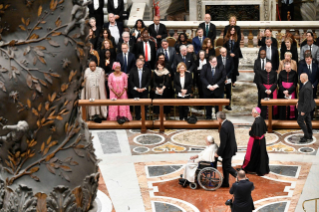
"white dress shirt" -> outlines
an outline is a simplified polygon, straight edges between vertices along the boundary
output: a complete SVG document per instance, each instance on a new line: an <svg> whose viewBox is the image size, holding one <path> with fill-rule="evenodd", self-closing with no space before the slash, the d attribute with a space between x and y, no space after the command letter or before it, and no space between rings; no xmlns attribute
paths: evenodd
<svg viewBox="0 0 319 212"><path fill-rule="evenodd" d="M120 38L120 34L116 21L114 25L109 24L109 29L111 33L111 34L114 38L116 45L118 44Z"/></svg>
<svg viewBox="0 0 319 212"><path fill-rule="evenodd" d="M270 60L271 60L272 54L271 56L272 52L271 45L270 47L266 46L266 58ZM268 53L268 51L269 51L269 52Z"/></svg>
<svg viewBox="0 0 319 212"><path fill-rule="evenodd" d="M148 61L144 61L147 62L152 60L151 55L151 47L149 41L147 41L148 56ZM145 43L146 42L142 41L143 43L144 56L145 58Z"/></svg>
<svg viewBox="0 0 319 212"><path fill-rule="evenodd" d="M182 78L181 76L180 79L181 89L184 89L185 85L185 74ZM189 95L187 94L186 94L183 96L181 92L179 93L178 94L179 97L185 97Z"/></svg>
<svg viewBox="0 0 319 212"><path fill-rule="evenodd" d="M114 4L114 8L117 9L118 7L118 0L113 0Z"/></svg>
<svg viewBox="0 0 319 212"><path fill-rule="evenodd" d="M100 5L99 4L99 0L94 0L93 4L94 2L94 10L97 10L98 9Z"/></svg>
<svg viewBox="0 0 319 212"><path fill-rule="evenodd" d="M203 65L207 64L207 62L205 58L202 62L202 60L199 60L199 65L197 70L202 70Z"/></svg>

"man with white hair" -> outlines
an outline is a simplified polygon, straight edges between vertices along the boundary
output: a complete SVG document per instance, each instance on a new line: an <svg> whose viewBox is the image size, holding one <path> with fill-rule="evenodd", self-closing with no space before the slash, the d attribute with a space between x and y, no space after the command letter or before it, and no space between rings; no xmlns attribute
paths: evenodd
<svg viewBox="0 0 319 212"><path fill-rule="evenodd" d="M177 65L181 62L183 62L185 63L187 67L187 71L191 72L191 73L195 70L196 66L195 62L193 58L192 54L187 52L187 47L185 45L181 45L180 48L180 54L175 55L175 60L173 68L173 70L177 71L176 70Z"/></svg>
<svg viewBox="0 0 319 212"><path fill-rule="evenodd" d="M118 53L122 53L122 52L121 48L123 43L127 44L129 46L129 50L128 51L134 54L134 49L135 43L134 41L130 39L130 33L128 32L123 32L122 34L122 38L120 40L117 48L118 52Z"/></svg>
<svg viewBox="0 0 319 212"><path fill-rule="evenodd" d="M113 13L110 13L108 17L109 21L108 23L104 24L104 28L108 28L110 30L111 34L115 41L116 46L119 42L120 37L123 32L123 24L121 22L117 22Z"/></svg>
<svg viewBox="0 0 319 212"><path fill-rule="evenodd" d="M199 23L199 28L202 28L204 31L204 36L210 38L212 42L213 46L214 45L214 41L216 37L216 27L215 25L211 23L211 15L209 14L205 14L204 20L206 21L204 23L203 21L200 25Z"/></svg>
<svg viewBox="0 0 319 212"><path fill-rule="evenodd" d="M300 89L298 102L296 106L298 110L298 117L297 121L304 134L304 137L300 139L300 143L304 143L308 140L312 140L312 127L311 116L310 114L314 109L316 105L313 98L313 90L312 85L308 80L308 76L305 72L300 75L300 81L303 85L301 89Z"/></svg>
<svg viewBox="0 0 319 212"><path fill-rule="evenodd" d="M218 147L216 143L215 145L214 138L211 136L207 136L206 141L206 147L200 154L190 157L191 162L188 162L185 166L184 175L183 173L183 178L190 182L194 183L195 181L195 175L198 165L199 162L201 161L214 162L215 160L215 152L217 152Z"/></svg>
<svg viewBox="0 0 319 212"><path fill-rule="evenodd" d="M259 107L256 107L252 109L252 115L255 119L251 128L250 129L249 133L250 137L248 143L245 157L244 162L242 168L247 172L255 172L259 175L262 176L269 173L269 159L266 147L266 144L265 135L267 131L267 127L263 118L260 116L261 110Z"/></svg>
<svg viewBox="0 0 319 212"><path fill-rule="evenodd" d="M221 123L220 134L220 146L218 150L215 154L215 158L219 156L223 158L222 162L223 174L224 178L221 187L229 187L229 174L236 178L237 174L236 170L231 166L232 156L236 155L237 149L237 145L235 135L235 133L233 123L226 119L226 115L224 112L220 111L217 114L217 119L219 123L220 125Z"/></svg>

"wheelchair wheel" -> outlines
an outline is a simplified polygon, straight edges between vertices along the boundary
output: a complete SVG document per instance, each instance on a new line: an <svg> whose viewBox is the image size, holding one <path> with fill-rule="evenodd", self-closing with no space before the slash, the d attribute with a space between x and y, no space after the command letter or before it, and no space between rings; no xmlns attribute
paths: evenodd
<svg viewBox="0 0 319 212"><path fill-rule="evenodd" d="M189 183L189 187L192 189L194 189L194 190L198 188L198 184L196 183Z"/></svg>
<svg viewBox="0 0 319 212"><path fill-rule="evenodd" d="M213 191L213 190L217 190L222 184L223 180L223 178L220 172L216 169L211 167L209 167L202 169L198 174L197 179L199 184L203 189Z"/></svg>

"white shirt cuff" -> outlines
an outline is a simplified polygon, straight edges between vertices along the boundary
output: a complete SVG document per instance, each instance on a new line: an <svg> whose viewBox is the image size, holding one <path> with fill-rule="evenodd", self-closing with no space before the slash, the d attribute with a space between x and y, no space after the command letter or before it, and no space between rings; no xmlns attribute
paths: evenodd
<svg viewBox="0 0 319 212"><path fill-rule="evenodd" d="M209 89L213 86L211 85L209 85L208 84L207 89Z"/></svg>
<svg viewBox="0 0 319 212"><path fill-rule="evenodd" d="M137 90L137 87L132 88L135 90Z"/></svg>
<svg viewBox="0 0 319 212"><path fill-rule="evenodd" d="M213 85L217 88L219 88L219 85L217 84Z"/></svg>

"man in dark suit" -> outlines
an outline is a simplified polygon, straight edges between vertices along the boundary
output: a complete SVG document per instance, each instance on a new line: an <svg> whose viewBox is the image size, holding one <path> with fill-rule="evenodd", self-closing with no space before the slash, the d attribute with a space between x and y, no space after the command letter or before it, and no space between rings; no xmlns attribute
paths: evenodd
<svg viewBox="0 0 319 212"><path fill-rule="evenodd" d="M298 73L299 77L302 73L306 73L308 77L310 84L312 84L313 92L313 96L314 100L316 97L318 82L319 73L318 66L314 61L313 62L312 56L309 52L309 54L305 54L305 63L299 65L298 69ZM303 83L300 83L300 91L303 86Z"/></svg>
<svg viewBox="0 0 319 212"><path fill-rule="evenodd" d="M298 117L297 121L305 136L300 139L300 143L304 143L308 140L312 140L312 134L313 136L312 130L312 126L311 117L310 113L312 113L316 105L314 100L313 97L313 89L312 85L308 80L308 76L305 72L300 75L300 81L303 85L304 86L300 89L298 102L296 106L298 110Z"/></svg>
<svg viewBox="0 0 319 212"><path fill-rule="evenodd" d="M229 192L234 195L234 199L232 207L232 212L252 212L255 208L253 202L253 200L251 194L252 190L254 190L254 184L247 179L249 178L246 178L245 171L241 169L238 173L238 176L235 183L232 186Z"/></svg>
<svg viewBox="0 0 319 212"><path fill-rule="evenodd" d="M151 70L142 66L144 66L144 61L137 59L136 63L136 67L132 68L130 72L129 81L129 83L132 89L131 93L133 98L148 98L150 81L151 81ZM136 106L135 108L135 112L136 120L140 120L141 117L140 112L140 106ZM147 106L145 112L147 115Z"/></svg>
<svg viewBox="0 0 319 212"><path fill-rule="evenodd" d="M266 37L263 37L264 35L261 31L260 36L260 40L258 42L258 46L262 46L262 47L266 46L266 42L265 42L267 38L271 39L272 43L271 44L274 48L278 49L277 39L276 41L276 39L272 37L272 30L270 28L266 28L265 31L265 33Z"/></svg>
<svg viewBox="0 0 319 212"><path fill-rule="evenodd" d="M319 58L319 48L318 46L314 44L314 38L312 37L308 38L307 39L307 45L305 45L301 48L300 53L300 60L304 60L304 53L308 50L309 50L311 54L314 61L318 64Z"/></svg>
<svg viewBox="0 0 319 212"><path fill-rule="evenodd" d="M140 54L144 55L145 64L146 62L148 66L149 67L154 68L156 60L156 56L155 43L151 41L150 40L150 35L148 30L146 29L141 33L142 42L137 42L136 45L136 56L137 58Z"/></svg>
<svg viewBox="0 0 319 212"><path fill-rule="evenodd" d="M233 123L226 119L226 115L224 112L220 111L217 114L217 119L219 123L220 125L221 123L220 134L220 146L218 149L217 153L215 153L215 157L219 157L218 156L222 157L222 162L223 174L224 178L223 180L222 187L229 187L229 174L230 174L236 178L237 174L236 170L231 166L232 156L236 155L237 149L237 145L235 135L235 133Z"/></svg>
<svg viewBox="0 0 319 212"><path fill-rule="evenodd" d="M261 50L265 50L266 54L266 58L272 63L272 69L278 71L279 63L279 55L278 51L276 47L272 46L272 40L270 38L266 38L266 46L261 47L259 51L260 52Z"/></svg>
<svg viewBox="0 0 319 212"><path fill-rule="evenodd" d="M165 39L164 38L161 42L161 48L159 48L157 49L156 58L158 57L158 54L163 53L165 56L165 63L168 64L169 64L169 66L173 71L172 75L174 75L174 72L176 72L176 70L173 70L175 60L176 52L174 47L169 47L169 44L167 40Z"/></svg>
<svg viewBox="0 0 319 212"><path fill-rule="evenodd" d="M214 45L214 41L216 37L216 29L215 25L210 22L211 20L211 15L209 14L205 14L205 22L204 22L200 24L199 23L199 28L202 28L204 31L204 36L210 38L212 42L213 47Z"/></svg>
<svg viewBox="0 0 319 212"><path fill-rule="evenodd" d="M223 70L222 68L218 67L217 58L214 56L210 56L208 64L204 65L201 71L200 78L201 79L204 98L220 98L222 94L224 91L224 82L226 78L226 74ZM212 119L212 107L207 105L206 110L206 118L207 120ZM215 112L218 112L218 106L215 106Z"/></svg>
<svg viewBox="0 0 319 212"><path fill-rule="evenodd" d="M229 105L225 107L227 110L232 110L231 105L231 98L232 86L231 79L234 67L233 59L227 54L227 50L225 47L221 47L220 50L220 54L217 58L217 61L219 65L223 70L225 72L226 76L225 84L226 98L230 100L230 104ZM221 98L224 98L224 94L222 94Z"/></svg>
<svg viewBox="0 0 319 212"><path fill-rule="evenodd" d="M118 53L121 53L122 52L122 48L121 48L123 43L128 44L129 48L129 52L133 53L134 55L134 49L135 43L134 41L130 39L130 35L129 32L123 32L122 35L122 37L119 42L117 49L118 49Z"/></svg>
<svg viewBox="0 0 319 212"><path fill-rule="evenodd" d="M260 90L259 86L257 82L258 76L260 73L265 72L265 67L267 62L272 62L266 58L266 52L265 50L261 50L259 53L259 57L255 60L254 67L254 78L253 82L256 84L258 91ZM258 92L258 107L261 107L260 102L260 92Z"/></svg>
<svg viewBox="0 0 319 212"><path fill-rule="evenodd" d="M107 9L109 14L112 13L115 15L115 19L118 21L122 21L122 14L124 10L124 0L108 0L107 3Z"/></svg>
<svg viewBox="0 0 319 212"><path fill-rule="evenodd" d="M194 59L192 55L192 54L187 52L187 47L185 45L181 45L180 48L180 54L175 55L175 60L173 68L173 70L177 71L176 70L177 66L180 62L184 62L186 64L187 68L187 70L191 72L191 73L195 70L196 66Z"/></svg>
<svg viewBox="0 0 319 212"><path fill-rule="evenodd" d="M89 11L89 16L90 18L93 17L96 19L96 23L97 27L101 29L103 27L104 23L104 14L103 10L104 6L104 0L94 0L93 3L88 5Z"/></svg>
<svg viewBox="0 0 319 212"><path fill-rule="evenodd" d="M121 53L118 53L117 56L116 61L120 62L121 66L121 71L127 74L129 74L130 70L135 66L135 58L134 54L128 51L129 47L128 44L124 44L124 42L121 47Z"/></svg>
<svg viewBox="0 0 319 212"><path fill-rule="evenodd" d="M198 28L196 32L197 34L197 36L193 38L192 43L194 47L194 51L196 54L196 56L201 49L202 49L202 46L204 39L207 37L203 36L203 30L202 28Z"/></svg>
<svg viewBox="0 0 319 212"><path fill-rule="evenodd" d="M301 42L300 46L300 50L301 50L303 46L307 45L307 39L311 37L314 38L314 36L312 32L311 31L307 31L306 34L306 39ZM317 38L316 45L318 45L319 38L318 40ZM315 39L314 40L315 42Z"/></svg>
<svg viewBox="0 0 319 212"><path fill-rule="evenodd" d="M157 39L157 44L159 45L161 44L161 40L166 38L168 35L165 25L160 23L160 17L156 16L155 16L153 20L154 24L151 24L148 28L149 31L151 36Z"/></svg>

